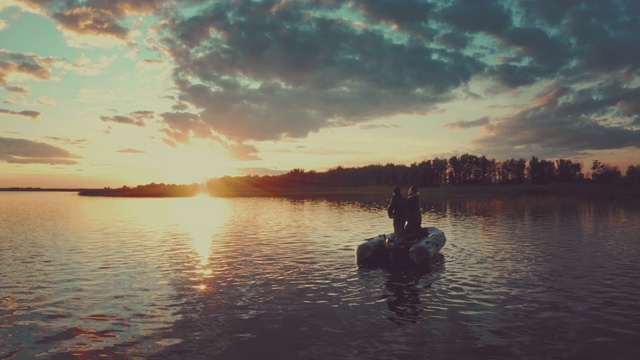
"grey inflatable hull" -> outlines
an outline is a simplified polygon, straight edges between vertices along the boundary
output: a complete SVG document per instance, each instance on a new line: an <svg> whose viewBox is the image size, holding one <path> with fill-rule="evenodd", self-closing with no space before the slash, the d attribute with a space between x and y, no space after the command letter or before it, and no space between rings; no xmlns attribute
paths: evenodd
<svg viewBox="0 0 640 360"><path fill-rule="evenodd" d="M394 234L385 234L367 239L357 247L355 253L357 265L375 264L393 260L406 254L410 260L416 264L428 263L442 248L446 242L445 234L440 230L434 227L422 228L422 236L416 240L405 243L397 243Z"/></svg>

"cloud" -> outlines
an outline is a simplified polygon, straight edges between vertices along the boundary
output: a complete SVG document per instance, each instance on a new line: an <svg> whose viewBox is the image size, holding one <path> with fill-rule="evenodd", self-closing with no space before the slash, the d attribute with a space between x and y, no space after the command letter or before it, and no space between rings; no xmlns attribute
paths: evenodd
<svg viewBox="0 0 640 360"><path fill-rule="evenodd" d="M52 76L51 67L57 61L53 58L46 58L28 53L19 53L0 49L0 84L10 92L24 93L28 92L25 88L11 83L14 78L24 77L39 80L49 80Z"/></svg>
<svg viewBox="0 0 640 360"><path fill-rule="evenodd" d="M0 114L4 114L27 117L34 119L40 117L41 113L37 111L28 110L18 111L13 111L6 109L0 109Z"/></svg>
<svg viewBox="0 0 640 360"><path fill-rule="evenodd" d="M550 70L556 70L563 66L568 60L567 55L570 49L570 43L556 36L552 36L542 29L533 27L514 27L504 32L499 38L509 47L518 53L527 57L533 62Z"/></svg>
<svg viewBox="0 0 640 360"><path fill-rule="evenodd" d="M135 111L129 114L132 116L137 119L148 119L146 120L152 119L155 117L155 113L153 111L143 110L141 111Z"/></svg>
<svg viewBox="0 0 640 360"><path fill-rule="evenodd" d="M364 15L372 20L390 24L403 29L421 29L428 20L434 6L428 2L408 0L361 0L354 4Z"/></svg>
<svg viewBox="0 0 640 360"><path fill-rule="evenodd" d="M449 6L441 10L438 14L439 19L454 29L470 33L485 32L491 34L499 34L509 28L512 23L511 14L502 4L505 2L488 0L482 1L467 0L463 1L455 1Z"/></svg>
<svg viewBox="0 0 640 360"><path fill-rule="evenodd" d="M54 99L43 96L41 96L35 100L34 104L45 106L49 106L50 107L56 105L56 100Z"/></svg>
<svg viewBox="0 0 640 360"><path fill-rule="evenodd" d="M103 56L92 59L82 54L78 59L72 62L51 57L42 57L34 54L14 52L0 49L0 83L7 91L20 94L24 94L28 93L28 87L22 86L15 83L19 82L31 80L47 81L60 79L62 76L53 74L55 70L69 70L85 76L94 76L102 73L116 60L117 55L109 57Z"/></svg>
<svg viewBox="0 0 640 360"><path fill-rule="evenodd" d="M87 143L87 139L72 139L64 137L60 137L46 136L45 138L69 145L79 145Z"/></svg>
<svg viewBox="0 0 640 360"><path fill-rule="evenodd" d="M229 144L225 146L229 151L232 157L236 160L246 161L253 160L262 160L257 154L259 150L254 146L246 144Z"/></svg>
<svg viewBox="0 0 640 360"><path fill-rule="evenodd" d="M142 153L146 153L146 151L142 150L135 149L131 148L124 148L126 149L121 149L116 152L123 153L128 153L135 154Z"/></svg>
<svg viewBox="0 0 640 360"><path fill-rule="evenodd" d="M358 126L360 129L365 130L381 129L394 128L398 128L401 126L397 125L392 125L374 124L366 124Z"/></svg>
<svg viewBox="0 0 640 360"><path fill-rule="evenodd" d="M175 142L186 144L192 136L198 138L208 138L218 140L218 138L213 135L210 128L204 124L198 115L185 112L166 112L159 115L167 126L163 131L175 145Z"/></svg>
<svg viewBox="0 0 640 360"><path fill-rule="evenodd" d="M275 169L259 167L250 167L248 168L244 168L236 169L240 176L241 175L249 175L268 176L272 176L281 175L287 173L287 171Z"/></svg>
<svg viewBox="0 0 640 360"><path fill-rule="evenodd" d="M538 11L530 11L539 2L503 1L452 1L446 4L430 1L364 1L345 6L338 2L244 2L220 1L200 8L192 17L171 17L164 27L166 52L176 64L174 78L180 102L198 110L189 122L168 122L165 131L173 141L185 143L192 137L224 137L236 143L306 137L310 133L329 127L361 124L378 118L400 114L425 114L455 98L475 79L502 85L496 92L478 93L475 97L486 97L551 81L574 95L614 73L640 68L640 43L633 35L640 27L637 21L625 15L633 4L622 2L618 8L589 2L575 6L539 4ZM484 130L501 128L506 120L502 119L491 129L488 116L479 119L446 124L450 129L486 126ZM630 54L614 61L600 55L599 66L591 59L607 42L615 53L627 47ZM582 118L597 117L612 105L587 102ZM618 112L609 111L611 116L634 112L634 99L619 100ZM568 106L546 109L551 118L561 119ZM605 120L594 131L616 133ZM581 30L605 33L590 41ZM500 146L488 135L481 143L485 146ZM625 86L631 91L637 83L637 76ZM553 101L542 94L532 102ZM353 17L330 16L338 10ZM563 14L554 18L555 9Z"/></svg>
<svg viewBox="0 0 640 360"><path fill-rule="evenodd" d="M536 97L540 100L528 108L484 126L484 135L473 141L482 149L489 149L495 151L504 151L518 148L531 153L539 153L540 149L552 154L578 154L596 150L619 149L629 147L640 148L640 130L634 129L638 110L635 106L635 102L640 96L640 89L627 87L617 81L606 81L589 89L571 90L565 88L548 91Z"/></svg>
<svg viewBox="0 0 640 360"><path fill-rule="evenodd" d="M51 14L52 18L65 28L74 32L93 35L110 35L121 39L126 38L129 30L119 25L112 12L107 9L94 8L87 6L80 6L72 8L66 9Z"/></svg>
<svg viewBox="0 0 640 360"><path fill-rule="evenodd" d="M456 122L446 123L444 125L445 128L454 129L467 129L475 127L483 126L484 125L489 124L489 118L487 117L483 117L478 119L469 121L464 121L464 120Z"/></svg>
<svg viewBox="0 0 640 360"><path fill-rule="evenodd" d="M84 103L92 104L101 103L112 101L116 99L116 94L112 90L104 89L96 89L84 88L79 91L77 97L77 101Z"/></svg>
<svg viewBox="0 0 640 360"><path fill-rule="evenodd" d="M165 61L156 59L146 59L142 61L142 63L152 65L161 65L165 64Z"/></svg>
<svg viewBox="0 0 640 360"><path fill-rule="evenodd" d="M271 3L216 2L200 14L188 19L174 18L168 30L172 36L166 42L177 66L174 76L181 100L201 109L200 118L204 125L234 141L257 140L276 140L286 137L300 138L326 127L364 122L384 116L407 112L423 114L435 105L453 99L452 91L483 71L484 66L472 57L439 48L426 47L423 42L393 42L378 30L366 28L355 30L351 23L343 19L323 16L315 12L322 10L320 3L303 2L280 3L276 11L272 11ZM370 18L379 19L384 15L372 2L361 6ZM400 22L411 14L399 10L384 19Z"/></svg>
<svg viewBox="0 0 640 360"><path fill-rule="evenodd" d="M123 124L128 124L143 127L146 125L144 120L150 120L154 118L156 114L152 111L135 111L130 113L126 116L119 115L113 116L100 116L100 119L105 122L113 122Z"/></svg>
<svg viewBox="0 0 640 360"><path fill-rule="evenodd" d="M25 94L28 93L28 89L24 87L16 85L5 85L5 90L9 91L10 92L21 94Z"/></svg>
<svg viewBox="0 0 640 360"><path fill-rule="evenodd" d="M44 143L24 139L0 137L0 161L15 164L39 164L62 165L72 165L78 163L73 159L78 157L61 148Z"/></svg>
<svg viewBox="0 0 640 360"><path fill-rule="evenodd" d="M174 87L173 112L158 114L163 124L164 142L173 147L197 137L217 141L241 157L256 158L258 149L246 143L304 137L326 128L355 125L367 130L369 121L401 114L424 115L424 121L430 121L429 114L465 93L483 101L537 92L526 109L514 108L512 113L490 123L480 112L477 120L448 123L449 129L481 126L484 132L475 145L494 152L541 147L561 153L625 146L635 139L640 109L640 20L632 14L640 13L639 1L603 1L451 0L446 2L431 0L333 1L329 0L265 1L113 1L22 0L54 20L64 31L81 36L98 36L132 44L136 32L134 16L153 15L158 18L151 32L162 39L148 47L161 50L173 72ZM0 56L0 84L14 91L27 91L7 81L9 74L22 73L39 80L51 78L49 59L1 51ZM145 123L131 114L104 120L125 123ZM155 60L142 60L141 66L160 64Z"/></svg>
<svg viewBox="0 0 640 360"><path fill-rule="evenodd" d="M124 23L127 17L133 15L148 15L160 10L167 1L161 0L123 0L113 1L99 0L77 1L53 0L20 0L26 7L39 13L45 14L57 23L59 27L68 32L87 36L110 37L124 41L130 41L129 37L132 32Z"/></svg>
<svg viewBox="0 0 640 360"><path fill-rule="evenodd" d="M145 125L144 121L130 116L125 116L118 115L114 116L100 116L100 119L105 122L113 122L123 124L127 124L134 125L140 127L144 127Z"/></svg>
<svg viewBox="0 0 640 360"><path fill-rule="evenodd" d="M76 72L81 75L88 76L95 76L100 74L104 72L116 59L117 55L111 57L101 56L94 60L83 54L75 61L70 63L65 64L62 66L66 69L72 70Z"/></svg>

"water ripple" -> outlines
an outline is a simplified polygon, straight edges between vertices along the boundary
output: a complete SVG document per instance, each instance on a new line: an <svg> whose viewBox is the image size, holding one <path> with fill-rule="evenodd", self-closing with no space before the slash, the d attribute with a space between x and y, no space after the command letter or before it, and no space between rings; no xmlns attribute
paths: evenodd
<svg viewBox="0 0 640 360"><path fill-rule="evenodd" d="M54 357L183 359L216 358L394 359L432 357L442 359L567 359L634 358L640 353L635 344L640 337L640 297L637 235L640 231L638 208L588 202L568 203L551 200L476 201L425 203L424 225L435 225L447 233L448 243L433 263L426 267L356 268L352 250L366 237L390 231L383 202L268 199L115 199L83 198L64 193L0 194L0 264L0 358Z"/></svg>

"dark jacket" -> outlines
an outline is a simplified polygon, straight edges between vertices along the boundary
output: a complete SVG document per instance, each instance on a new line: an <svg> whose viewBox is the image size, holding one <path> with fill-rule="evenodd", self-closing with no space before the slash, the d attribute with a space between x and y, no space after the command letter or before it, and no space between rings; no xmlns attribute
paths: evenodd
<svg viewBox="0 0 640 360"><path fill-rule="evenodd" d="M407 217L407 200L400 194L394 194L390 202L388 209L388 216L394 219L394 222L400 221L404 222Z"/></svg>
<svg viewBox="0 0 640 360"><path fill-rule="evenodd" d="M421 218L420 202L418 193L410 195L407 199L407 220L414 222L420 222Z"/></svg>

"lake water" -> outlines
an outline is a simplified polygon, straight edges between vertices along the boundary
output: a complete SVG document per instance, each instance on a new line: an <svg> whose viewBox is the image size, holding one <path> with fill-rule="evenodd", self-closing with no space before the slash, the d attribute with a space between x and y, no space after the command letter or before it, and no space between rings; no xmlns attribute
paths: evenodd
<svg viewBox="0 0 640 360"><path fill-rule="evenodd" d="M197 359L639 359L640 351L640 206L633 203L531 199L424 202L423 224L443 229L448 241L432 265L420 268L356 268L353 250L365 238L392 231L384 199L365 202L353 200L298 200L274 198L235 198L137 199L80 197L73 193L30 193L0 192L0 359L48 358Z"/></svg>

